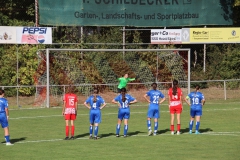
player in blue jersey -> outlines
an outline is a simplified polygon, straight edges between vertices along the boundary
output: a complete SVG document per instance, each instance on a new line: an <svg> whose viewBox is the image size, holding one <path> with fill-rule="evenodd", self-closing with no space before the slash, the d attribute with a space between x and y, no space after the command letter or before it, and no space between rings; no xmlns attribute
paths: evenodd
<svg viewBox="0 0 240 160"><path fill-rule="evenodd" d="M127 135L128 127L128 121L130 117L130 110L129 105L137 102L137 100L129 94L126 94L126 88L122 88L121 90L121 94L120 94L113 99L111 103L118 104L119 109L118 112L118 120L116 128L116 137L119 137L119 134L121 126L122 121L124 118L124 137L128 136Z"/></svg>
<svg viewBox="0 0 240 160"><path fill-rule="evenodd" d="M6 145L12 145L14 144L10 143L9 126L8 128L9 125L8 123L9 115L8 104L8 100L4 98L4 90L0 89L0 123L2 127L4 130L5 137L6 143Z"/></svg>
<svg viewBox="0 0 240 160"><path fill-rule="evenodd" d="M202 106L204 105L205 101L204 95L198 90L200 90L200 86L197 85L195 89L197 90L195 91L190 93L185 99L186 103L191 107L190 110L190 116L189 129L189 133L192 134L192 130L194 121L194 119L196 119L196 123L195 134L200 134L199 129L200 123L200 119L202 115ZM190 103L189 103L188 99L189 100L190 98Z"/></svg>
<svg viewBox="0 0 240 160"><path fill-rule="evenodd" d="M99 123L101 123L101 112L100 110L104 108L106 105L106 104L103 98L99 95L98 96L99 91L96 87L93 92L93 95L89 96L85 102L84 103L85 106L90 109L89 117L90 123L90 129L89 127L90 137L88 138L92 139L93 137L92 138L93 129L93 125L95 126L94 131L94 138L95 140L99 138L98 137Z"/></svg>
<svg viewBox="0 0 240 160"><path fill-rule="evenodd" d="M159 112L160 110L159 105L164 102L166 98L165 97L161 91L157 90L157 83L153 83L152 86L153 89L148 91L144 96L145 99L149 102L149 106L147 114L147 120L148 134L149 136L153 134L154 135L158 134L157 133L158 127L158 119L160 118L160 114ZM154 118L154 133L152 133L151 124L151 118ZM149 100L148 98L149 96ZM161 102L160 100L161 98Z"/></svg>

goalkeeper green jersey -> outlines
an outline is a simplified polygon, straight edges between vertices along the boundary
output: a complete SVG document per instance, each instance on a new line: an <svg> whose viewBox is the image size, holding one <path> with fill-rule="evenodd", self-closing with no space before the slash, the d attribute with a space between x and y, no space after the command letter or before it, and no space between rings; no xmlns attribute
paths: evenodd
<svg viewBox="0 0 240 160"><path fill-rule="evenodd" d="M136 79L134 78L128 78L120 77L122 78L118 78L119 83L118 88L120 89L125 88L128 82L130 81L134 81Z"/></svg>

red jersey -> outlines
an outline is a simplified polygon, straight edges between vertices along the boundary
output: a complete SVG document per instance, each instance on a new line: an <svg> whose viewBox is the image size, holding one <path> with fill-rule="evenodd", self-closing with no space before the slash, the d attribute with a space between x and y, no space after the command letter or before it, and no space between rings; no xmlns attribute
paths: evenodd
<svg viewBox="0 0 240 160"><path fill-rule="evenodd" d="M63 100L65 103L65 114L75 114L75 103L78 102L77 96L76 95L71 93L68 93L64 95Z"/></svg>
<svg viewBox="0 0 240 160"><path fill-rule="evenodd" d="M173 95L173 88L170 88L168 92L168 93L170 100L170 106L176 106L180 104L181 104L181 99L180 98L182 95L182 90L179 88L177 88L177 94L175 95Z"/></svg>

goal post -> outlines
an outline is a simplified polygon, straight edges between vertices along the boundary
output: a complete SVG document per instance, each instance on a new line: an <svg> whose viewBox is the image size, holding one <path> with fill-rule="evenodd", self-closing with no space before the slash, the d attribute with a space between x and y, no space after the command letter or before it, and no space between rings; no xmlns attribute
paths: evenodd
<svg viewBox="0 0 240 160"><path fill-rule="evenodd" d="M124 52L122 53L131 52L167 52L173 55L173 53L183 51L187 52L187 60L186 58L187 64L187 77L186 81L187 85L187 92L190 93L190 55L191 49L187 48L179 49L69 49L51 48L47 48L46 51L46 107L49 108L50 106L50 64L50 56L51 52L79 52L83 53L88 52ZM179 60L175 55L172 59L170 55L170 58L169 57L167 58L163 57L164 60L168 61L169 68L174 67L174 63Z"/></svg>

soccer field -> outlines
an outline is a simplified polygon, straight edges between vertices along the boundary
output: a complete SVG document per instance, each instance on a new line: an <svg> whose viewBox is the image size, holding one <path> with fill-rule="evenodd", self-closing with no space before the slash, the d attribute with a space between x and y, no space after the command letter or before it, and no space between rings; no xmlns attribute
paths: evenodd
<svg viewBox="0 0 240 160"><path fill-rule="evenodd" d="M227 101L213 102L208 101L204 107L200 128L201 135L188 134L189 112L189 108L185 102L183 112L181 118L181 135L171 135L169 130L170 126L170 116L166 102L161 107L161 117L159 120L159 131L157 136L147 136L147 127L146 122L147 104L138 103L131 106L131 116L129 122L128 138L121 137L115 138L115 131L117 120L117 107L109 103L102 111L102 122L99 127L99 133L100 139L96 140L92 140L88 139L89 133L89 118L88 114L89 110L80 104L77 119L75 122L75 140L63 140L65 137L65 123L61 112L61 108L23 109L10 110L10 132L11 140L15 146L6 146L4 141L3 130L0 148L1 152L0 159L80 159L135 159L139 160L156 159L169 159L186 160L190 159L233 160L240 159L240 102ZM123 123L121 129L121 136L123 133Z"/></svg>

